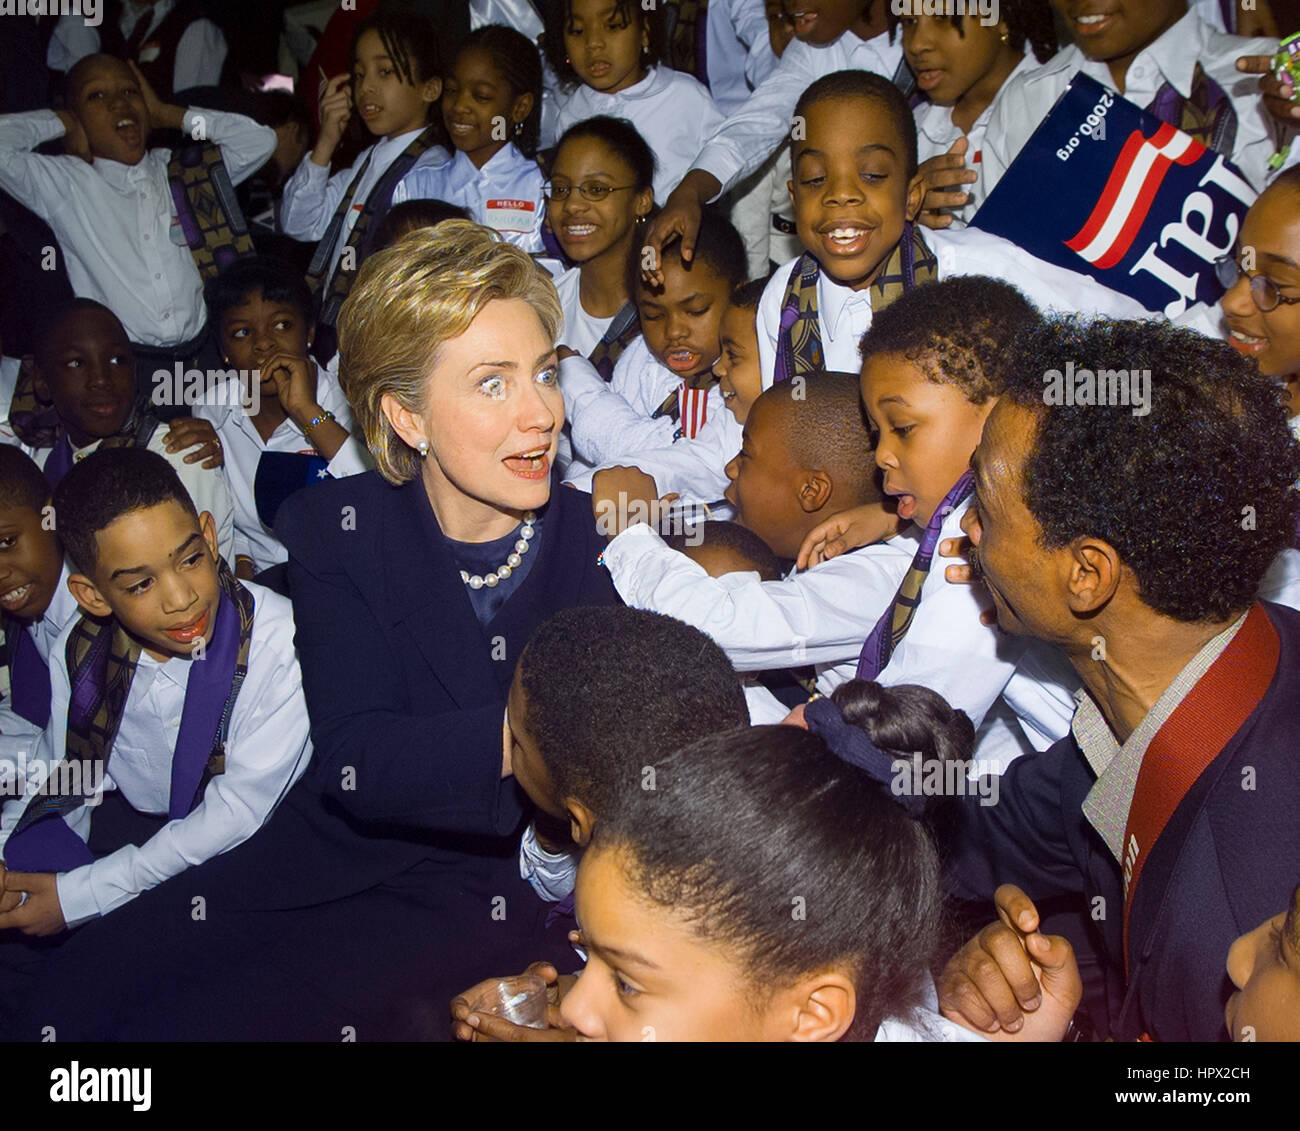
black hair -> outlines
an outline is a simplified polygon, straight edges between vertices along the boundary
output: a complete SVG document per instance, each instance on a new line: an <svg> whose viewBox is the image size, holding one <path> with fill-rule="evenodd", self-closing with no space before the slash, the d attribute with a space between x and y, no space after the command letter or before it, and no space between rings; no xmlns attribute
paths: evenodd
<svg viewBox="0 0 1300 1131"><path fill-rule="evenodd" d="M561 137L556 147L556 155L569 141L583 139L599 141L629 166L633 174L635 192L653 188L653 181L657 166L656 157L648 144L633 124L626 119L603 115L599 115L578 122L568 128Z"/></svg>
<svg viewBox="0 0 1300 1131"><path fill-rule="evenodd" d="M840 709L846 721L861 728L883 752L902 758L911 758L919 753L923 758L946 761L969 761L974 747L975 727L963 710L952 708L945 698L928 687L908 684L885 687L874 681L852 679L836 688L830 697Z"/></svg>
<svg viewBox="0 0 1300 1131"><path fill-rule="evenodd" d="M812 83L799 98L794 110L795 121L805 118L808 108L825 101L858 98L871 100L883 107L903 142L906 176L909 182L916 175L918 168L918 141L914 117L906 99L890 79L874 73L860 70L844 70L823 75ZM793 161L800 131L791 130L791 157Z"/></svg>
<svg viewBox="0 0 1300 1131"><path fill-rule="evenodd" d="M1020 474L1024 503L1041 528L1040 545L1049 550L1066 546L1079 537L1096 537L1108 542L1136 577L1140 600L1156 612L1182 622L1223 621L1248 608L1271 561L1294 537L1300 504L1295 485L1300 473L1300 446L1288 429L1282 389L1259 378L1254 365L1225 343L1161 321L1086 319L1058 315L1023 333L1015 344L1006 397L1037 414L1038 424ZM1125 364L1129 373L1150 373L1149 412L1137 416L1131 407L1047 405L1044 387L1068 365L1096 372L1099 384L1110 385L1111 364Z"/></svg>
<svg viewBox="0 0 1300 1131"><path fill-rule="evenodd" d="M39 513L51 495L51 489L40 468L21 448L8 444L0 444L0 507L8 508L19 507L30 509Z"/></svg>
<svg viewBox="0 0 1300 1131"><path fill-rule="evenodd" d="M54 489L53 501L58 533L70 558L81 573L91 575L97 562L96 535L124 514L174 501L196 519L198 513L194 503L171 464L162 456L143 448L101 448L74 465Z"/></svg>
<svg viewBox="0 0 1300 1131"><path fill-rule="evenodd" d="M275 90L261 93L258 97L254 113L249 115L261 124L275 129L291 123L300 126L308 138L312 137L314 130L313 118L307 107L293 94L284 90Z"/></svg>
<svg viewBox="0 0 1300 1131"><path fill-rule="evenodd" d="M235 259L206 284L205 297L211 323L219 332L222 320L231 309L242 304L255 292L260 291L264 302L287 303L299 311L304 320L310 320L313 304L311 292L300 270L286 261L272 256L259 255Z"/></svg>
<svg viewBox="0 0 1300 1131"><path fill-rule="evenodd" d="M543 77L541 58L536 46L515 29L501 25L487 25L470 32L461 42L457 51L457 57L472 49L487 53L493 67L501 74L516 99L525 94L532 94L532 108L518 135L510 138L526 156L535 156L539 137L542 111Z"/></svg>
<svg viewBox="0 0 1300 1131"><path fill-rule="evenodd" d="M375 233L375 251L383 250L411 232L423 228L432 228L446 220L457 219L472 221L473 217L468 210L461 206L430 198L421 198L404 201L391 207L377 226Z"/></svg>
<svg viewBox="0 0 1300 1131"><path fill-rule="evenodd" d="M836 502L846 506L879 502L882 498L872 439L862 408L858 375L829 371L812 376L799 386L788 383L778 384L764 391L756 401L780 406L779 426L791 458L806 469L829 471L834 481Z"/></svg>
<svg viewBox="0 0 1300 1131"><path fill-rule="evenodd" d="M431 21L425 16L413 11L382 7L357 23L353 33L349 56L350 66L355 67L358 44L365 33L374 29L400 78L409 85L417 86L442 74L442 63L437 33Z"/></svg>
<svg viewBox="0 0 1300 1131"><path fill-rule="evenodd" d="M771 277L769 274L767 277L747 281L734 289L730 299L730 305L744 309L757 311L763 293Z"/></svg>
<svg viewBox="0 0 1300 1131"><path fill-rule="evenodd" d="M739 679L724 651L699 630L664 615L618 606L565 609L550 618L535 631L519 660L518 676L527 701L525 724L533 737L559 797L578 797L601 820L614 797L628 789L640 789L642 767L669 751L702 736L748 723L748 710Z"/></svg>
<svg viewBox="0 0 1300 1131"><path fill-rule="evenodd" d="M665 57L667 38L665 5L656 3L647 8L636 0L613 0L614 18L625 22L621 26L631 23L645 30L648 43L641 55L641 65L646 68L659 65ZM552 69L563 86L570 87L579 84L580 80L569 59L565 41L566 31L572 20L572 0L553 0L545 6L543 50Z"/></svg>
<svg viewBox="0 0 1300 1131"><path fill-rule="evenodd" d="M779 580L784 574L781 561L761 537L747 528L733 521L704 521L686 531L664 535L664 543L698 562L695 551L717 549L732 553L741 559L765 581Z"/></svg>
<svg viewBox="0 0 1300 1131"><path fill-rule="evenodd" d="M33 351L38 363L48 347L50 338L54 336L66 318L74 313L92 311L101 311L109 315L121 325L120 321L111 309L99 301L84 297L74 297L54 304L37 315L33 338Z"/></svg>
<svg viewBox="0 0 1300 1131"><path fill-rule="evenodd" d="M1028 47L1040 63L1046 62L1056 54L1059 44L1053 11L1049 0L1000 0L996 10L1007 27L1007 43L1014 49L1022 52ZM886 11L891 41L905 14L897 14L894 4L890 4ZM960 12L946 16L964 38L963 22L965 18Z"/></svg>
<svg viewBox="0 0 1300 1131"><path fill-rule="evenodd" d="M687 269L694 270L700 263L727 283L729 292L746 280L748 272L748 262L744 241L721 209L715 207L708 207L703 210L696 240L694 252ZM635 240L629 251L625 277L628 294L634 298L641 292L650 290L641 277L641 246ZM676 241L661 251L661 263L673 259L680 261L680 241Z"/></svg>
<svg viewBox="0 0 1300 1131"><path fill-rule="evenodd" d="M931 383L956 385L972 404L981 405L1001 391L1020 362L1009 346L1017 334L1039 323L1040 313L1013 285L985 276L961 276L915 286L875 315L861 342L860 352L864 359L876 354L900 354L916 365Z"/></svg>
<svg viewBox="0 0 1300 1131"><path fill-rule="evenodd" d="M591 850L618 849L628 863L630 882L650 900L688 917L699 936L728 948L747 968L756 984L779 989L812 972L843 963L850 968L856 995L855 1017L846 1038L869 1041L885 1018L906 1016L920 1005L938 941L940 894L938 855L925 830L869 775L835 756L819 736L794 726L762 726L712 735L655 760L653 789L627 789L596 825Z"/></svg>

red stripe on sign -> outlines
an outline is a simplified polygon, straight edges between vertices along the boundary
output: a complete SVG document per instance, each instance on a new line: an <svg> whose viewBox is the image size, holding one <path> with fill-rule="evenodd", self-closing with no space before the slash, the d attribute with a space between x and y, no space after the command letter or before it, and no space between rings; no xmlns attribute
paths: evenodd
<svg viewBox="0 0 1300 1131"><path fill-rule="evenodd" d="M1066 246L1077 252L1088 245L1097 237L1120 195L1121 188L1128 177L1138 154L1146 141L1140 131L1134 131L1126 142L1116 163L1111 172L1101 195L1086 223L1076 236L1066 242Z"/></svg>

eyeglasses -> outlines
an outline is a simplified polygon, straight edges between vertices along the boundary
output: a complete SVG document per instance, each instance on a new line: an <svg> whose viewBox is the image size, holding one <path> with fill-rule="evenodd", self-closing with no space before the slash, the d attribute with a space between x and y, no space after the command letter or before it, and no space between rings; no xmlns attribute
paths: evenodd
<svg viewBox="0 0 1300 1131"><path fill-rule="evenodd" d="M1215 261L1215 273L1220 284L1226 289L1230 289L1244 276L1249 278L1252 298L1258 310L1263 313L1272 312L1281 304L1290 305L1300 303L1300 297L1286 297L1280 294L1277 284L1265 275L1257 274L1248 276L1233 256L1224 256Z"/></svg>
<svg viewBox="0 0 1300 1131"><path fill-rule="evenodd" d="M577 186L557 185L551 181L546 181L541 189L546 201L562 202L568 199L575 187L584 199L591 202L600 202L614 192L635 188L637 186L611 186L598 182L587 182Z"/></svg>

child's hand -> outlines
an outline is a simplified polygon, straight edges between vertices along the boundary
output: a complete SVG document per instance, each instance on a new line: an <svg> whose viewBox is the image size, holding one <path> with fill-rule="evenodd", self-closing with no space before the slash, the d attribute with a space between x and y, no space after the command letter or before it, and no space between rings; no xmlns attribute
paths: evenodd
<svg viewBox="0 0 1300 1131"><path fill-rule="evenodd" d="M919 170L925 181L926 192L918 219L926 228L941 229L951 226L954 217L943 209L962 207L970 201L970 195L956 186L972 183L978 180L978 175L966 165L965 156L970 142L963 136L953 143L947 153L935 156L922 163Z"/></svg>
<svg viewBox="0 0 1300 1131"><path fill-rule="evenodd" d="M314 161L319 165L326 165L339 143L351 117L353 101L351 87L351 75L345 73L336 76L327 83L319 102L320 133L313 154L313 161L321 154L325 159Z"/></svg>
<svg viewBox="0 0 1300 1131"><path fill-rule="evenodd" d="M600 532L611 539L632 524L631 519L645 517L657 530L661 516L678 497L675 493L659 497L656 483L653 477L635 467L618 466L600 470L594 474L592 482L593 511Z"/></svg>
<svg viewBox="0 0 1300 1131"><path fill-rule="evenodd" d="M677 238L681 241L680 254L684 263L692 259L705 203L721 190L721 184L712 175L699 170L690 170L671 193L657 217L653 220L646 234L642 251L642 277L653 287L662 287L664 283L661 261L663 249Z"/></svg>
<svg viewBox="0 0 1300 1131"><path fill-rule="evenodd" d="M1296 90L1288 73L1280 81L1273 72L1272 55L1249 55L1240 57L1236 61L1237 69L1242 72L1260 75L1260 97L1266 111L1274 119L1293 129L1300 123L1300 104L1295 100Z"/></svg>
<svg viewBox="0 0 1300 1131"><path fill-rule="evenodd" d="M67 155L74 156L88 163L93 163L93 157L91 153L87 136L79 119L73 114L66 110L55 111L65 128L64 143L64 148Z"/></svg>
<svg viewBox="0 0 1300 1131"><path fill-rule="evenodd" d="M256 573L255 563L251 558L245 555L237 555L235 565L235 576L241 580L253 580Z"/></svg>
<svg viewBox="0 0 1300 1131"><path fill-rule="evenodd" d="M171 421L164 442L165 450L171 454L194 447L194 451L186 455L183 462L191 464L204 460L203 467L209 469L219 468L225 465L221 442L211 422L205 419L182 416Z"/></svg>
<svg viewBox="0 0 1300 1131"><path fill-rule="evenodd" d="M811 530L802 543L796 562L797 569L804 570L854 549L870 544L879 538L880 505L865 504L835 514Z"/></svg>
<svg viewBox="0 0 1300 1131"><path fill-rule="evenodd" d="M152 126L180 129L185 109L163 103L138 67L134 62L127 62L140 88L142 98Z"/></svg>
<svg viewBox="0 0 1300 1131"><path fill-rule="evenodd" d="M319 413L320 407L317 401L317 371L315 363L310 358L283 353L276 353L262 360L259 366L259 374L269 376L274 380L278 397L282 406L300 427L314 419Z"/></svg>
<svg viewBox="0 0 1300 1131"><path fill-rule="evenodd" d="M9 892L4 889L6 871L3 861L0 861L0 914L7 912L18 906L22 901L22 893L17 891Z"/></svg>
<svg viewBox="0 0 1300 1131"><path fill-rule="evenodd" d="M985 928L950 960L939 979L939 1002L942 1013L954 1022L998 1041L1060 1041L1082 997L1082 984L1072 947L1064 937L1040 935L1038 911L1023 891L1012 885L1001 885L994 894L999 921Z"/></svg>
<svg viewBox="0 0 1300 1131"><path fill-rule="evenodd" d="M476 996L478 990L494 986L500 979L487 979L454 998L450 1004L453 1037L462 1041L500 1041L545 1042L574 1041L577 1035L575 1030L564 1025L559 1014L559 1006L564 994L572 985L575 979L571 976L560 977L555 967L548 962L534 962L523 973L540 977L547 983L547 1029L534 1029L514 1024L500 1017L471 1010L467 1000Z"/></svg>
<svg viewBox="0 0 1300 1131"><path fill-rule="evenodd" d="M64 929L66 925L58 898L55 872L25 873L6 871L4 875L5 893L19 894L19 903L13 909L0 914L0 930L11 928L17 929L28 935L38 937L52 935Z"/></svg>

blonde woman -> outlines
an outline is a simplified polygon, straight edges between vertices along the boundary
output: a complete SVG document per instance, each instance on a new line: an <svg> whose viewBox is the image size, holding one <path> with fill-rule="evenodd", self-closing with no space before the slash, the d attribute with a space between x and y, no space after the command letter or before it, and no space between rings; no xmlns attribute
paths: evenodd
<svg viewBox="0 0 1300 1131"><path fill-rule="evenodd" d="M537 623L566 607L615 602L586 493L553 489L552 467L563 415L554 344L561 311L554 287L524 253L466 220L410 234L366 262L340 316L340 378L379 469L300 491L282 506L275 531L287 548L299 652L315 747L314 761L260 833L242 846L168 882L102 922L114 932L72 937L36 987L31 1017L73 1039L339 1039L449 1038L446 1001L488 969L520 969L546 949L540 933L546 909L519 875L518 841L529 814L502 745L504 709L515 661Z"/></svg>

